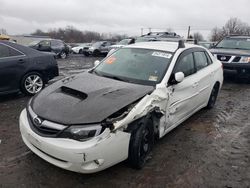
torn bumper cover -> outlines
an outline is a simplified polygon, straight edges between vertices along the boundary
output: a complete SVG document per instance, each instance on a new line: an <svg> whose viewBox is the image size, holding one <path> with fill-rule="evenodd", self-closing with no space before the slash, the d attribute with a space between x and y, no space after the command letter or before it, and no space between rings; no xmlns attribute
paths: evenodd
<svg viewBox="0 0 250 188"><path fill-rule="evenodd" d="M67 170L83 173L92 173L100 171L105 169L126 159L127 159L129 146L130 134L118 130L112 134L108 128L100 135L90 140L83 142L81 142L69 139L57 138L52 138L42 137L34 133L31 129L27 118L27 114L26 110L23 110L20 116L20 120L19 121L22 138L25 144L36 154L40 157L54 165Z"/></svg>

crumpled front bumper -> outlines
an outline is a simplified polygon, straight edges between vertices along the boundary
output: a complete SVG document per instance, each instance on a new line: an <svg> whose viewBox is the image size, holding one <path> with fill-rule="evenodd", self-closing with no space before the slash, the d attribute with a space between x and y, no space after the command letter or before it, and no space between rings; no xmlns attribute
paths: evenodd
<svg viewBox="0 0 250 188"><path fill-rule="evenodd" d="M27 117L27 113L25 109L21 113L19 122L20 126L21 135L24 142L29 148L31 150L40 157L52 164L64 169L77 172L84 173L92 173L100 171L105 169L124 160L128 157L129 142L130 138L130 134L122 131L116 131L115 133L111 133L108 128L100 135L88 141L82 142L77 141L69 139L58 138L54 138L42 137L33 132L29 124Z"/></svg>

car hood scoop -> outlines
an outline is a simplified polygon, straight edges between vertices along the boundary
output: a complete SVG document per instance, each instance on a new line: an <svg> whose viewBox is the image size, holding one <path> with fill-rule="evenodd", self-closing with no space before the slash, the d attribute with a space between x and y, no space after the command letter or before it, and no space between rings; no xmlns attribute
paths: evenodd
<svg viewBox="0 0 250 188"><path fill-rule="evenodd" d="M96 123L103 121L104 119L121 109L146 95L154 90L154 86L148 86L124 82L102 77L86 72L78 75L70 79L59 81L49 86L32 99L31 106L37 115L43 118L51 121L68 125Z"/></svg>
<svg viewBox="0 0 250 188"><path fill-rule="evenodd" d="M63 86L60 88L62 93L75 97L81 100L83 100L87 98L88 96L87 94L74 89L67 87Z"/></svg>

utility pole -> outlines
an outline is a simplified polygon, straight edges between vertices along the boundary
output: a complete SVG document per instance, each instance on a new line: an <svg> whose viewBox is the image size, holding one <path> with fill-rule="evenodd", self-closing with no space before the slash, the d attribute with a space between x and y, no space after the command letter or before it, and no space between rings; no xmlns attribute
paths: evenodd
<svg viewBox="0 0 250 188"><path fill-rule="evenodd" d="M143 34L143 28L141 28L141 37Z"/></svg>
<svg viewBox="0 0 250 188"><path fill-rule="evenodd" d="M147 28L149 29L149 33L151 33L151 27Z"/></svg>
<svg viewBox="0 0 250 188"><path fill-rule="evenodd" d="M187 39L189 38L190 34L190 28L192 27L188 26L188 30Z"/></svg>

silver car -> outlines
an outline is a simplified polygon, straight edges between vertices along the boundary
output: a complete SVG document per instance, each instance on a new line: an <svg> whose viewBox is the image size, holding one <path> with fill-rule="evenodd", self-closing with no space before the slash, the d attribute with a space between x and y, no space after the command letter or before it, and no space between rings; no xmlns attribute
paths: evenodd
<svg viewBox="0 0 250 188"><path fill-rule="evenodd" d="M87 51L85 55L87 56L90 55L96 56L105 55L109 52L110 46L114 44L113 43L109 41L100 41L95 43L87 50Z"/></svg>

